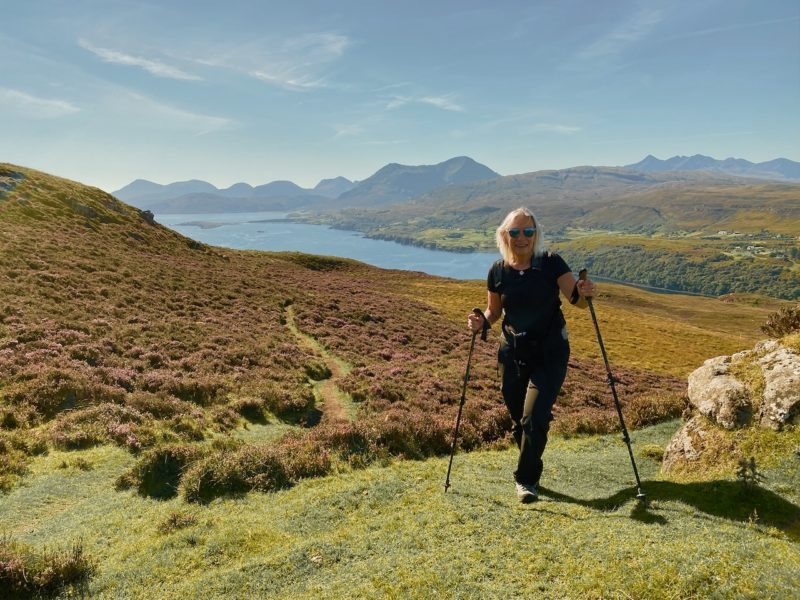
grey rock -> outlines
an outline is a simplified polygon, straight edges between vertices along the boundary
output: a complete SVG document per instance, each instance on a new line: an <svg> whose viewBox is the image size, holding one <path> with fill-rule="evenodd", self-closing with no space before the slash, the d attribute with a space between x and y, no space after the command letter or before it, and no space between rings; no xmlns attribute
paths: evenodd
<svg viewBox="0 0 800 600"><path fill-rule="evenodd" d="M750 398L747 388L736 378L729 374L731 357L725 356L720 356L705 361L703 365L688 376L688 396L690 404L703 415L716 422L726 429L732 429L745 425L750 421L752 412Z"/></svg>
<svg viewBox="0 0 800 600"><path fill-rule="evenodd" d="M780 347L766 354L757 361L764 375L765 385L764 392L756 418L760 425L777 431L800 417L800 355L788 348Z"/></svg>
<svg viewBox="0 0 800 600"><path fill-rule="evenodd" d="M662 466L662 471L666 473L673 469L677 465L684 462L697 460L701 454L707 434L704 428L704 421L701 417L695 416L690 419L683 427L674 434L665 451Z"/></svg>

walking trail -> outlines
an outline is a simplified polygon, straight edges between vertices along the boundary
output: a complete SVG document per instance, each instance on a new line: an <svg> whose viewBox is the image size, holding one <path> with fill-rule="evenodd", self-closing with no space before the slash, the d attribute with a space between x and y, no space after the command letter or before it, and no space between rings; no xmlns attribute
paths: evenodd
<svg viewBox="0 0 800 600"><path fill-rule="evenodd" d="M331 377L320 380L311 380L318 407L322 413L321 421L354 421L356 417L357 407L350 395L339 388L337 382L349 373L352 368L350 364L331 353L313 337L303 333L296 326L293 308L290 304L285 308L286 322L288 329L297 339L300 344L310 350L321 359L331 372Z"/></svg>

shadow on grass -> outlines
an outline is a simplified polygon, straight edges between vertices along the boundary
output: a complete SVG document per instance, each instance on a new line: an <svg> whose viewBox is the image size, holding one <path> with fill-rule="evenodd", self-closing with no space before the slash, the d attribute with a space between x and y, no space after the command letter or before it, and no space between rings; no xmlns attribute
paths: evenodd
<svg viewBox="0 0 800 600"><path fill-rule="evenodd" d="M323 415L322 411L315 407L309 410L306 415L304 420L302 422L303 427L307 428L311 428L315 427L319 424L321 420Z"/></svg>
<svg viewBox="0 0 800 600"><path fill-rule="evenodd" d="M679 483L666 481L645 481L642 485L647 495L647 500L679 501L707 514L739 522L754 522L784 530L792 541L800 541L800 535L791 526L800 520L800 507L769 490L757 486L747 487L736 481L714 480L716 481ZM572 503L598 510L612 510L630 500L634 500L636 494L633 488L625 489L607 497L584 500L541 487L539 493L556 501ZM667 520L662 516L651 512L647 505L638 502L631 514L631 518L647 523L666 524Z"/></svg>

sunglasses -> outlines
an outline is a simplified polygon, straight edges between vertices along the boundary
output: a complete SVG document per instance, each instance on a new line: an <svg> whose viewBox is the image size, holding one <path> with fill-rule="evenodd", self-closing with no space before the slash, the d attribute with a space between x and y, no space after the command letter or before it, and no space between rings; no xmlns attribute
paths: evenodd
<svg viewBox="0 0 800 600"><path fill-rule="evenodd" d="M517 228L511 228L507 230L508 235L512 238L517 238L522 231L525 237L530 238L534 235L536 231L536 227L527 227L523 229Z"/></svg>

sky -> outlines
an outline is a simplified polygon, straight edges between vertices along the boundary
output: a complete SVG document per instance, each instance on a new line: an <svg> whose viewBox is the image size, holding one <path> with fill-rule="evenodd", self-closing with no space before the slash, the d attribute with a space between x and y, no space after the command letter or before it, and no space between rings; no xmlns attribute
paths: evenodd
<svg viewBox="0 0 800 600"><path fill-rule="evenodd" d="M324 178L364 179L387 163L434 164L464 154L504 175L584 165L616 166L634 163L651 153L659 158L700 153L720 159L734 157L760 162L783 156L800 162L800 2L794 0L619 0L437 1L323 0L269 1L0 0L0 161L30 167L112 191L140 178L163 184L199 178L222 188L242 181L255 185L283 179L311 188Z"/></svg>

